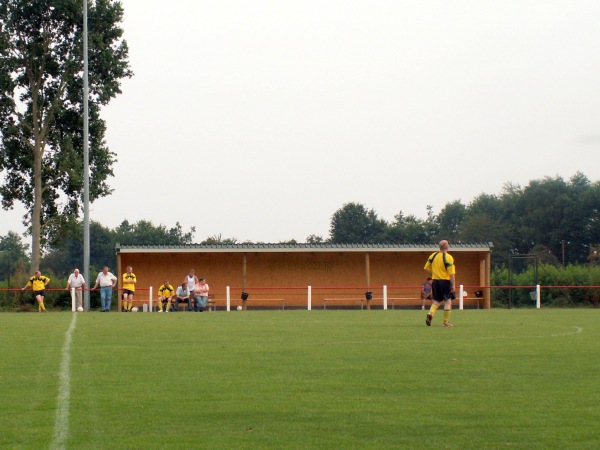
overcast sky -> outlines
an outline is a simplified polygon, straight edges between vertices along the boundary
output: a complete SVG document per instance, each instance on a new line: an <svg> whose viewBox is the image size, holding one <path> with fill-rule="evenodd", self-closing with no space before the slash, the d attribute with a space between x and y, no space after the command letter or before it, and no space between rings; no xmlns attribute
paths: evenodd
<svg viewBox="0 0 600 450"><path fill-rule="evenodd" d="M506 182L525 185L531 180L557 175L567 179L580 170L594 182L600 179L600 2L596 0L388 0L237 0L122 0L125 12L124 28L134 77L122 83L123 92L103 112L108 125L107 144L117 155L112 195L92 204L90 218L112 228L124 220L147 219L171 228L178 220L186 230L195 225L195 242L217 234L242 241L275 242L292 239L302 242L311 234L328 237L331 215L348 202L360 202L389 222L400 211L424 218L429 204L437 214L446 203L459 199L467 204L480 193L499 194ZM22 208L2 214L1 234L11 229L21 231Z"/></svg>

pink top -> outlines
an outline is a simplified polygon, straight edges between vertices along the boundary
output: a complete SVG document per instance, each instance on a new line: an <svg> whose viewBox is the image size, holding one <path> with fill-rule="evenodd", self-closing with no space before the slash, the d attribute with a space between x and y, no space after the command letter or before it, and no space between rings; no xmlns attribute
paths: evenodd
<svg viewBox="0 0 600 450"><path fill-rule="evenodd" d="M209 292L209 285L205 283L205 284L196 283L194 287L194 294L196 295L203 296L207 297Z"/></svg>

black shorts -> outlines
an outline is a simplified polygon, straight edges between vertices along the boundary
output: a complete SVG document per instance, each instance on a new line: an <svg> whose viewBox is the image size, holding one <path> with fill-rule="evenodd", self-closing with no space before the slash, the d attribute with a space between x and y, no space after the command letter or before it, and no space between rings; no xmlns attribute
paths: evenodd
<svg viewBox="0 0 600 450"><path fill-rule="evenodd" d="M454 298L454 296L451 291L451 284L450 280L433 280L432 289L432 296L433 300L441 302L443 301L450 300Z"/></svg>
<svg viewBox="0 0 600 450"><path fill-rule="evenodd" d="M33 291L34 297L37 297L38 295L42 297L46 296L45 295L45 291L43 290L39 290L37 291Z"/></svg>
<svg viewBox="0 0 600 450"><path fill-rule="evenodd" d="M134 291L128 290L129 289L124 289L123 292L124 295L134 295Z"/></svg>

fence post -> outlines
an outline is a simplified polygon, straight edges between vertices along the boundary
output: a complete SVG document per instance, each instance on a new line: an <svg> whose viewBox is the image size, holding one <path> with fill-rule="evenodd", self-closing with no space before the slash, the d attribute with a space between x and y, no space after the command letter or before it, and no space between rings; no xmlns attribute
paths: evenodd
<svg viewBox="0 0 600 450"><path fill-rule="evenodd" d="M149 308L148 312L152 312L153 310L153 297L152 299L153 289L151 285L149 288Z"/></svg>
<svg viewBox="0 0 600 450"><path fill-rule="evenodd" d="M230 304L231 300L230 295L230 288L228 285L226 288L226 311L229 312L230 310Z"/></svg>
<svg viewBox="0 0 600 450"><path fill-rule="evenodd" d="M73 286L71 289L72 308L72 312L75 312L76 310L76 296L75 289Z"/></svg>
<svg viewBox="0 0 600 450"><path fill-rule="evenodd" d="M461 284L459 288L459 309L462 310L463 310L463 293L464 293L463 289L463 285Z"/></svg>
<svg viewBox="0 0 600 450"><path fill-rule="evenodd" d="M383 309L386 310L388 309L387 298L387 285L384 285L383 288Z"/></svg>
<svg viewBox="0 0 600 450"><path fill-rule="evenodd" d="M536 286L536 308L539 309L541 308L541 287L538 283Z"/></svg>
<svg viewBox="0 0 600 450"><path fill-rule="evenodd" d="M307 299L307 309L310 311L312 308L312 288L309 284L308 288Z"/></svg>

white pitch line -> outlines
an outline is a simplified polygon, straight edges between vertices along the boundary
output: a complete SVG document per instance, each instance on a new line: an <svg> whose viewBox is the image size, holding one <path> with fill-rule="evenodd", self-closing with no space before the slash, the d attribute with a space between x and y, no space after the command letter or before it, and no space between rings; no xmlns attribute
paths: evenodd
<svg viewBox="0 0 600 450"><path fill-rule="evenodd" d="M64 449L68 435L70 399L70 359L71 361L70 351L72 336L75 329L77 314L73 314L71 323L66 335L62 350L62 361L59 374L59 385L58 394L53 437L51 447L51 449Z"/></svg>
<svg viewBox="0 0 600 450"><path fill-rule="evenodd" d="M578 334L582 332L583 330L583 328L576 326L573 327L576 329L575 332L569 332L553 334L550 336L565 336L574 334Z"/></svg>
<svg viewBox="0 0 600 450"><path fill-rule="evenodd" d="M506 339L544 339L549 337L553 337L566 336L578 334L583 332L583 328L576 326L572 326L567 328L573 328L576 330L567 332L541 335L527 335L505 336L500 336L484 337L476 338L476 340Z"/></svg>

